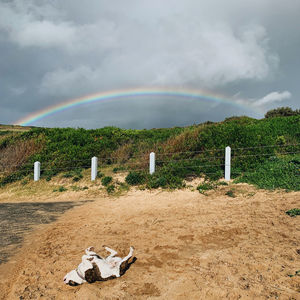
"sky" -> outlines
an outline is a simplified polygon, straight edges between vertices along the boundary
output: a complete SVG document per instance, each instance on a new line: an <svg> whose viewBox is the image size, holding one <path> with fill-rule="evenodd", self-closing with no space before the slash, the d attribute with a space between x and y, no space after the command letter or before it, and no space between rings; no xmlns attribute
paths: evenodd
<svg viewBox="0 0 300 300"><path fill-rule="evenodd" d="M48 127L68 127L99 128L106 126L137 129L184 126L210 121L221 121L227 117L244 115L262 119L267 111L279 107L288 106L294 109L300 109L300 0L209 0L125 0L86 0L0 0L0 124L23 124L26 119L29 125ZM50 107L94 94L109 93L123 93L120 91L132 91L132 95L77 106L29 121L30 117ZM149 95L139 96L133 95L135 90L196 91L200 95L206 95L208 99ZM222 100L215 102L208 98L217 98Z"/></svg>

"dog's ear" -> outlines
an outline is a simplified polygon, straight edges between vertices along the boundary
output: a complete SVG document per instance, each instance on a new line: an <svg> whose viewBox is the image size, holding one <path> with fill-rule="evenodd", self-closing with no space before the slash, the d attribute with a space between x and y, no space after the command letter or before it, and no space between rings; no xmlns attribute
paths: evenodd
<svg viewBox="0 0 300 300"><path fill-rule="evenodd" d="M79 285L79 284L72 280L69 280L68 285L73 286L75 286Z"/></svg>

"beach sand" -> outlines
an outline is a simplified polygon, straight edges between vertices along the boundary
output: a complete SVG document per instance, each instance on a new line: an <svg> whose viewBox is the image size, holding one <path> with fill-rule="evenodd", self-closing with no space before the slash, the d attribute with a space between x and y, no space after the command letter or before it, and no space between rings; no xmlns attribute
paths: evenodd
<svg viewBox="0 0 300 300"><path fill-rule="evenodd" d="M0 265L0 299L226 299L300 299L300 276L287 276L300 269L300 217L290 217L284 212L300 206L300 192L269 191L259 190L246 184L233 185L220 187L203 195L196 190L179 190L171 192L158 190L152 191L131 190L125 195L118 197L97 196L93 201L73 208L64 213L58 220L50 224L36 226L33 232L26 236L23 245L10 259L8 263ZM120 256L127 255L130 245L134 246L137 259L123 277L117 279L72 287L63 284L63 276L79 264L85 248L93 245L100 254L105 255L103 244L119 251ZM230 197L224 194L234 187L236 197Z"/></svg>

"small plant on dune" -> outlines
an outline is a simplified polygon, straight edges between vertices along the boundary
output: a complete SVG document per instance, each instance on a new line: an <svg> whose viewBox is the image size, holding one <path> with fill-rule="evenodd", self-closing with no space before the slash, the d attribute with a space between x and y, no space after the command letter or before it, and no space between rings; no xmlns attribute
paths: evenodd
<svg viewBox="0 0 300 300"><path fill-rule="evenodd" d="M83 177L83 175L81 174L77 175L76 174L73 178L73 182L77 182L81 180Z"/></svg>
<svg viewBox="0 0 300 300"><path fill-rule="evenodd" d="M75 175L71 172L68 172L64 174L61 176L64 178L70 178L74 176Z"/></svg>
<svg viewBox="0 0 300 300"><path fill-rule="evenodd" d="M217 183L219 184L217 185L226 186L228 185L228 183L224 181L221 181Z"/></svg>
<svg viewBox="0 0 300 300"><path fill-rule="evenodd" d="M143 174L133 171L131 172L127 175L125 179L126 183L128 183L130 185L134 185L143 184L145 181L145 176Z"/></svg>
<svg viewBox="0 0 300 300"><path fill-rule="evenodd" d="M53 192L63 192L68 190L63 186L61 186L57 189L53 189Z"/></svg>
<svg viewBox="0 0 300 300"><path fill-rule="evenodd" d="M236 198L234 197L236 197L234 189L232 189L228 191L224 194L230 197Z"/></svg>
<svg viewBox="0 0 300 300"><path fill-rule="evenodd" d="M58 190L59 192L63 192L68 190L64 187L64 186L60 186Z"/></svg>
<svg viewBox="0 0 300 300"><path fill-rule="evenodd" d="M28 179L27 181L26 179L22 181L21 184L24 185L28 184Z"/></svg>
<svg viewBox="0 0 300 300"><path fill-rule="evenodd" d="M112 177L111 176L107 176L103 178L102 179L101 181L102 185L107 186L112 182Z"/></svg>
<svg viewBox="0 0 300 300"><path fill-rule="evenodd" d="M100 172L97 173L97 178L101 178L104 177L104 174Z"/></svg>
<svg viewBox="0 0 300 300"><path fill-rule="evenodd" d="M108 185L106 188L107 192L110 194L112 194L115 190L115 186L113 185Z"/></svg>
<svg viewBox="0 0 300 300"><path fill-rule="evenodd" d="M300 276L300 270L298 270L294 272L296 273L294 274L288 274L289 277Z"/></svg>
<svg viewBox="0 0 300 300"><path fill-rule="evenodd" d="M205 182L197 186L197 189L201 194L205 194L206 191L211 190L216 188L216 184L214 183L209 182Z"/></svg>
<svg viewBox="0 0 300 300"><path fill-rule="evenodd" d="M294 217L298 215L300 215L300 210L299 208L296 208L286 211L286 214L290 216L290 217Z"/></svg>
<svg viewBox="0 0 300 300"><path fill-rule="evenodd" d="M120 171L123 171L127 169L125 167L121 166L122 167L117 167L113 168L113 172L116 173Z"/></svg>

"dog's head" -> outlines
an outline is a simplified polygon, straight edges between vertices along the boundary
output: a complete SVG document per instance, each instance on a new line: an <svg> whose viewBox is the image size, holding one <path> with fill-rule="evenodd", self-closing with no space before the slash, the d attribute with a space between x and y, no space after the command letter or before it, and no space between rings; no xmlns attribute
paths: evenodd
<svg viewBox="0 0 300 300"><path fill-rule="evenodd" d="M66 275L63 280L65 284L67 284L71 286L76 286L81 284L85 282L85 280L81 278L76 270L73 270L66 274Z"/></svg>

